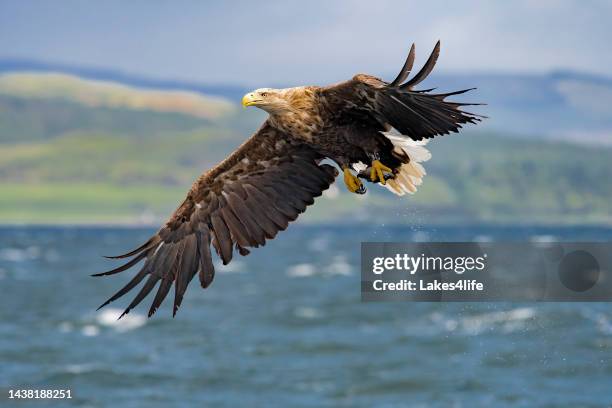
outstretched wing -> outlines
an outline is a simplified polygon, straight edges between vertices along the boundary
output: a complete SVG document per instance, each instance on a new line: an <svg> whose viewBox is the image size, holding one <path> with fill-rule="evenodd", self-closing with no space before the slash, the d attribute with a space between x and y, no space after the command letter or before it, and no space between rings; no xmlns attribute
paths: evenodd
<svg viewBox="0 0 612 408"><path fill-rule="evenodd" d="M289 222L295 220L333 181L338 172L333 166L319 163L322 157L309 147L294 141L266 122L257 132L226 159L213 169L203 174L193 185L186 198L162 228L142 246L128 253L111 258L133 258L120 267L94 276L112 275L126 270L144 260L144 264L131 281L104 303L102 307L126 294L147 278L141 289L122 315L126 314L135 307L157 286L157 291L148 314L150 318L175 284L173 315L177 312L189 283L198 271L201 285L204 289L211 284L215 273L211 255L210 243L224 263L230 263L235 248L243 255L249 254L247 247L258 247L287 227Z"/></svg>
<svg viewBox="0 0 612 408"><path fill-rule="evenodd" d="M413 67L415 55L415 48L413 43L406 61L397 77L390 84L370 75L360 74L348 81L322 89L323 100L332 105L331 111L338 112L339 116L346 116L353 121L360 120L371 124L376 123L385 130L390 126L414 140L421 140L458 131L464 123L476 123L482 116L460 110L462 106L479 104L450 102L444 99L449 96L464 93L472 89L468 89L447 93L429 93L434 89L416 90L412 89L420 83L430 74L434 67L440 52L439 40L428 60L420 71L411 79L405 82Z"/></svg>

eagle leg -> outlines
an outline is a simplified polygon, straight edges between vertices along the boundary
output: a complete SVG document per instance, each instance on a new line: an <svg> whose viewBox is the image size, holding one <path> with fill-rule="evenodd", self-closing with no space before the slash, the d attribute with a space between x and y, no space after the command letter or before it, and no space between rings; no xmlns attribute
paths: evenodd
<svg viewBox="0 0 612 408"><path fill-rule="evenodd" d="M393 174L393 170L383 164L377 159L374 159L371 165L370 174L370 180L373 182L379 182L384 185L386 184L386 180L394 177Z"/></svg>
<svg viewBox="0 0 612 408"><path fill-rule="evenodd" d="M348 166L343 166L344 177L344 181L349 191L354 193L361 194L365 194L366 190L365 186L357 176L353 175Z"/></svg>

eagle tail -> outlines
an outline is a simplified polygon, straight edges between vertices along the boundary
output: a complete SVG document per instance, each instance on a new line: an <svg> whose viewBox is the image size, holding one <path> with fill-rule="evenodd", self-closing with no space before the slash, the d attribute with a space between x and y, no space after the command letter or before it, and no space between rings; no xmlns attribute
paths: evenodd
<svg viewBox="0 0 612 408"><path fill-rule="evenodd" d="M402 155L407 155L409 159L408 163L403 163L395 173L395 178L387 181L385 185L390 191L397 195L402 196L407 193L412 194L417 191L417 186L421 185L423 177L427 174L421 163L427 161L431 158L431 154L425 146L428 140L416 141L409 138L399 133L395 128L388 132L382 132L385 137L391 141L398 154Z"/></svg>

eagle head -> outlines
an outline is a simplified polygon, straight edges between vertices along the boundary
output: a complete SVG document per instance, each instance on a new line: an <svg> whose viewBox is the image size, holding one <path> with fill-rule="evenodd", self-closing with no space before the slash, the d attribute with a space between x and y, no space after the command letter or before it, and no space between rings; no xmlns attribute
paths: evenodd
<svg viewBox="0 0 612 408"><path fill-rule="evenodd" d="M271 114L280 113L290 108L289 102L285 97L284 90L268 88L260 88L244 95L242 102L243 107L255 106L266 111Z"/></svg>

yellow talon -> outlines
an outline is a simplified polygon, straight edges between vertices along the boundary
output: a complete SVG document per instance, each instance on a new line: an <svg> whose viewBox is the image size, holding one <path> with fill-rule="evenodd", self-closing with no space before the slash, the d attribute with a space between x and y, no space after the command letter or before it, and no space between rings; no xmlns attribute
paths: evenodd
<svg viewBox="0 0 612 408"><path fill-rule="evenodd" d="M374 160L371 166L370 179L373 183L377 181L384 185L386 182L383 172L393 173L392 169L384 165L378 160Z"/></svg>
<svg viewBox="0 0 612 408"><path fill-rule="evenodd" d="M361 194L365 194L365 188L360 179L352 174L348 167L343 168L344 176L344 181L346 185L348 190L353 193Z"/></svg>

